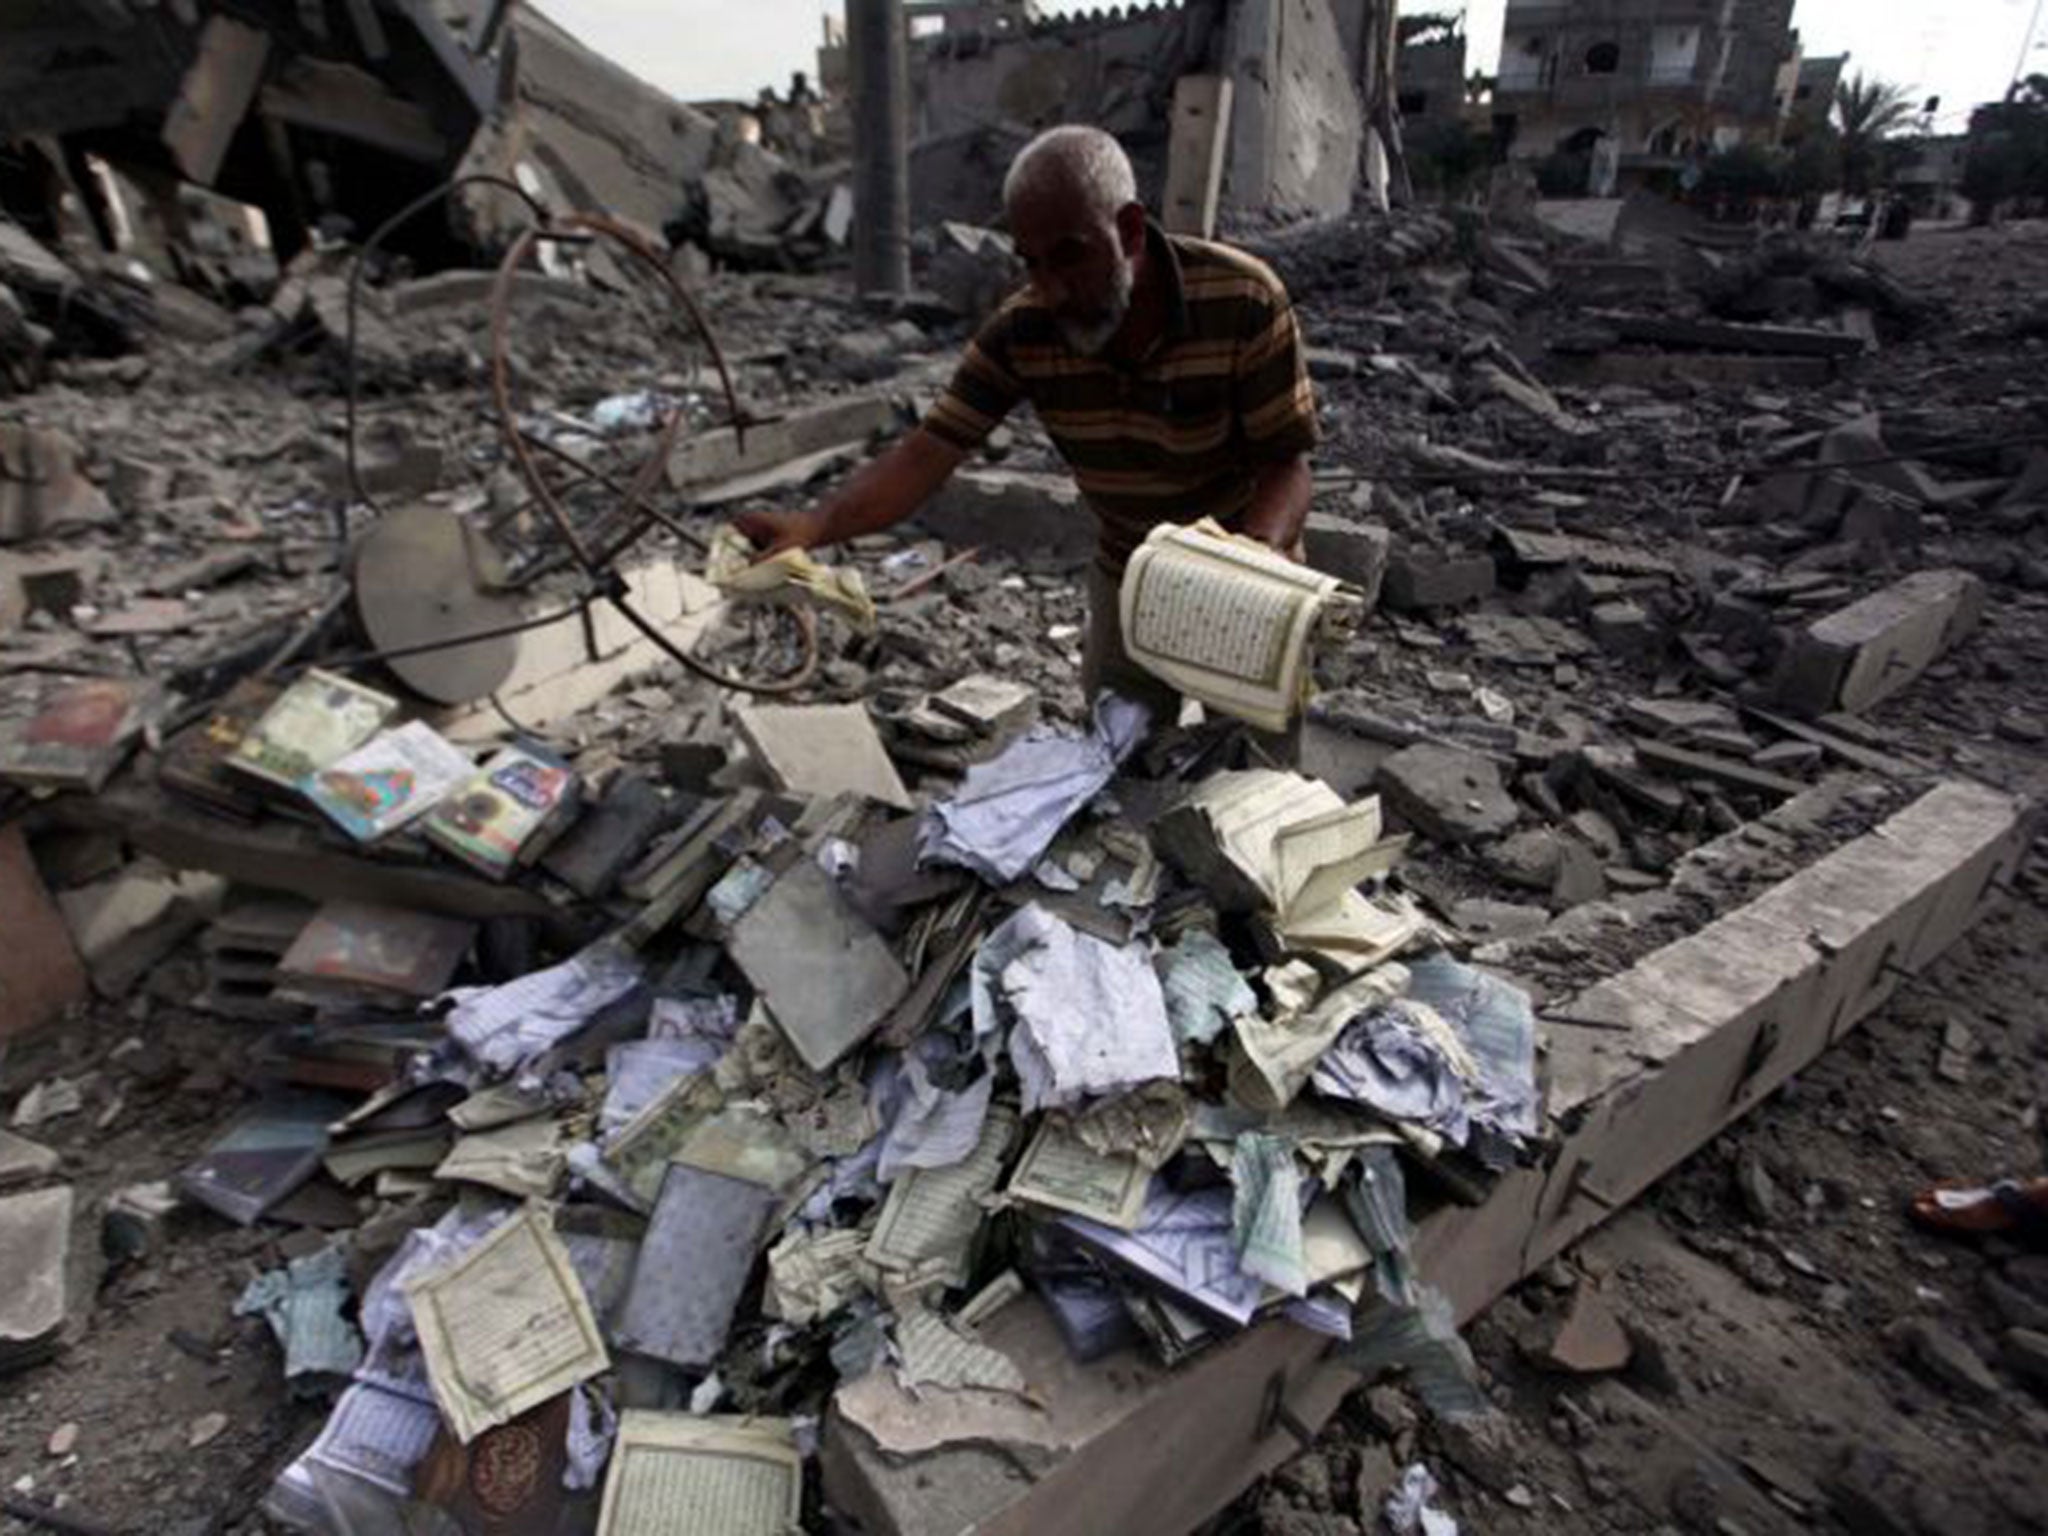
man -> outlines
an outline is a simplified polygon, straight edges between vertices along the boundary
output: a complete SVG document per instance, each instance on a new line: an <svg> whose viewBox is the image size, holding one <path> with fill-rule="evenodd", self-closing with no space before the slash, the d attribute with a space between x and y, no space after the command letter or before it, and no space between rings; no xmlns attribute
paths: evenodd
<svg viewBox="0 0 2048 1536"><path fill-rule="evenodd" d="M1163 233L1143 212L1129 160L1112 136L1094 128L1066 125L1043 133L1018 154L1003 185L1008 225L1030 281L986 322L970 345L947 392L922 423L817 507L801 513L746 513L736 524L763 552L835 543L892 526L912 515L1020 401L1030 401L1098 520L1099 548L1088 578L1089 621L1081 677L1086 697L1107 686L1154 706L1155 718L1173 719L1178 695L1129 660L1121 636L1117 595L1125 562L1155 525L1208 518L1290 554L1297 551L1313 487L1306 457L1318 435L1297 325L1285 289L1265 264L1221 245Z"/></svg>

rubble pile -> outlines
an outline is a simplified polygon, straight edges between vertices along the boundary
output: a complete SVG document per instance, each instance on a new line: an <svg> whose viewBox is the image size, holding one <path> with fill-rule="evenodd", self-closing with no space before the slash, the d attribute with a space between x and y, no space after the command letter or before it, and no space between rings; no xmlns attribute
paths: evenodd
<svg viewBox="0 0 2048 1536"><path fill-rule="evenodd" d="M718 551L732 507L796 501L904 425L1016 270L999 234L950 224L926 241L923 298L877 313L802 275L718 274L699 288L732 388L700 336L593 260L515 275L512 325L492 327L487 272L373 270L348 318L351 250L311 251L237 313L160 278L155 309L182 322L68 334L49 322L102 281L9 225L0 274L21 300L0 449L0 778L27 833L0 842L0 867L57 938L7 1005L47 1017L84 993L240 1021L238 1114L197 1158L122 1187L99 1215L117 1274L156 1262L208 1221L279 1232L234 1307L275 1333L288 1386L324 1417L270 1489L270 1514L297 1529L394 1529L413 1498L465 1519L476 1465L536 1455L530 1492L606 1529L676 1499L704 1529L773 1530L818 1509L810 1462L824 1417L880 1423L904 1401L1031 1404L1032 1373L980 1330L1029 1291L1082 1362L1135 1346L1174 1367L1269 1317L1347 1342L1362 1375L1404 1366L1450 1415L1478 1406L1466 1354L1409 1252L1416 1223L1545 1155L1539 1012L1883 820L1936 774L1864 717L1961 647L2003 600L2048 587L2037 409L1998 390L1902 410L1888 346L1926 302L1861 262L1779 249L1681 271L1439 213L1400 213L1261 238L1304 314L1327 431L1307 554L1375 609L1357 636L1320 654L1300 774L1277 768L1219 722L1148 721L1073 684L1085 608L1075 564L1030 530L1083 515L1035 475L1058 467L1034 422L1006 425L921 529L778 570L759 592ZM58 1347L73 1200L60 1165L4 1138L7 1307L0 1370ZM442 689L380 633L414 531L464 553L440 600L508 628L491 681ZM561 503L687 665L641 642L542 514L515 442L545 460ZM832 206L771 175L781 214L705 227L766 263L830 227ZM58 1073L15 1103L16 1129L77 1127L89 1089ZM656 518L634 519L618 489L652 464ZM175 997L153 982L168 956L198 983ZM501 347L514 419L487 404ZM1767 309L1730 298L1788 277Z"/></svg>

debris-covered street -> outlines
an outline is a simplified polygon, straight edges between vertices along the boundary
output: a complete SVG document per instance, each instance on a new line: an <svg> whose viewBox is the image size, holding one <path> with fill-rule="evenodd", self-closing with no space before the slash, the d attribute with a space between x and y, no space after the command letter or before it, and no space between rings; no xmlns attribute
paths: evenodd
<svg viewBox="0 0 2048 1536"><path fill-rule="evenodd" d="M1445 196L1408 192L1381 139L1397 77L1416 164L1432 141L1415 87L1458 31L1326 0L1261 33L1240 0L1052 19L966 6L932 33L858 0L788 96L689 105L639 81L527 5L102 3L91 17L1 12L0 382L0 1533L445 1531L1312 1536L1846 1531L1921 1536L2048 1530L2047 874L2033 857L2033 804L2048 785L2048 222L1926 217L1906 232L1734 217L1650 183L1561 198L1511 162ZM1072 229L1098 212L1118 270L1094 340Z"/></svg>

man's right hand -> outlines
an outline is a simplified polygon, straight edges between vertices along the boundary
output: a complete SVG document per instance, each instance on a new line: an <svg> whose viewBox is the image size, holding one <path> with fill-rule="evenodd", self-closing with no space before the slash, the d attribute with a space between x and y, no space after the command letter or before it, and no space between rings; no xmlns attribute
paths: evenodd
<svg viewBox="0 0 2048 1536"><path fill-rule="evenodd" d="M817 542L818 530L815 517L809 512L755 510L743 513L734 519L734 525L755 547L757 559L766 559L790 549L807 549Z"/></svg>

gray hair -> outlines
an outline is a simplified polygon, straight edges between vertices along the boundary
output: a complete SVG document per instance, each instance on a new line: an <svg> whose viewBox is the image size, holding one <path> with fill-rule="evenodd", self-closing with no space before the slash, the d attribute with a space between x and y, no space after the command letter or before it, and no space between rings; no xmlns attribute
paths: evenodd
<svg viewBox="0 0 2048 1536"><path fill-rule="evenodd" d="M1019 197L1058 188L1076 195L1090 211L1108 220L1125 206L1138 200L1136 178L1128 156L1115 138L1097 127L1065 124L1042 132L1020 151L1010 167L1003 186L1004 206L1011 207Z"/></svg>

